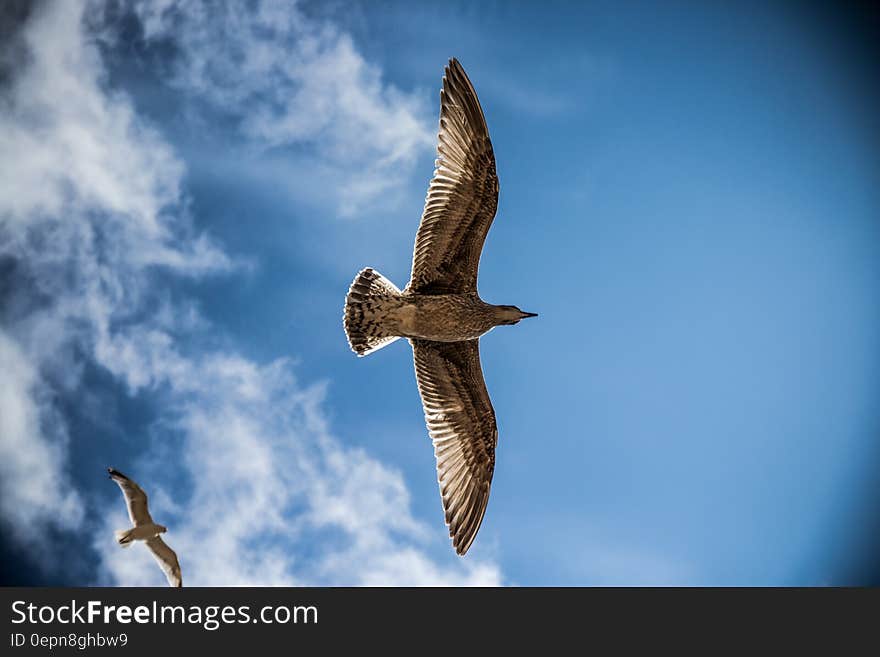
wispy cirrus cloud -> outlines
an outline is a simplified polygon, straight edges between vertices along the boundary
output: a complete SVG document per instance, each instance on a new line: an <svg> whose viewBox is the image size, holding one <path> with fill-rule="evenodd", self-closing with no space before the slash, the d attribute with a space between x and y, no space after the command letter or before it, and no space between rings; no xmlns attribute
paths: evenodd
<svg viewBox="0 0 880 657"><path fill-rule="evenodd" d="M295 3L258 2L245 4L165 0L161 2L135 2L132 7L139 18L147 47L164 47L171 55L169 83L188 97L233 120L241 134L259 149L283 152L291 162L291 170L307 176L310 169L317 169L325 182L322 187L342 215L349 216L377 202L382 194L393 192L404 183L416 158L433 150L436 131L433 121L433 108L428 108L423 98L407 93L384 81L381 70L364 59L348 34L329 22L308 17Z"/></svg>
<svg viewBox="0 0 880 657"><path fill-rule="evenodd" d="M0 330L0 369L3 373L3 384L0 388L0 489L0 510L5 526L11 529L15 539L30 546L39 545L41 532L51 525L72 530L83 520L82 500L64 473L64 463L66 459L67 434L63 423L48 422L46 427L40 425L52 411L41 397L45 394L45 388L40 385L34 366L18 344Z"/></svg>
<svg viewBox="0 0 880 657"><path fill-rule="evenodd" d="M16 534L31 540L53 523L66 528L79 519L83 509L66 473L65 446L68 434L55 403L57 391L77 387L82 366L74 354L76 344L91 352L112 333L112 324L144 306L150 271L157 266L188 274L227 268L230 260L205 237L191 233L180 191L181 164L154 130L140 122L125 98L104 92L100 86L102 70L97 52L87 44L79 26L81 7L73 2L48 6L32 5L30 17L7 43L3 59L12 76L0 91L0 262L4 269L1 339L4 353L3 474L0 485L3 508Z"/></svg>
<svg viewBox="0 0 880 657"><path fill-rule="evenodd" d="M82 528L83 517L99 517L94 543L106 570L101 583L161 583L161 576L144 550L119 551L109 529L125 525L121 500L115 494L96 506L96 496L75 489L69 455L82 437L71 431L60 400L82 392L84 366L100 368L131 395L160 399L150 449L137 457L138 471L129 471L150 490L157 517L167 516L188 584L301 583L364 584L498 584L502 579L495 564L432 558L431 539L411 511L402 475L335 437L325 421L320 388L299 383L287 361L259 364L230 349L215 348L218 330L197 314L191 301L171 299L159 289L158 282L235 271L235 256L192 226L185 189L185 166L166 139L138 113L126 93L109 85L105 62L92 33L83 26L83 3L59 2L35 6L16 34L14 74L0 92L0 263L12 284L0 288L0 350L4 387L0 400L3 462L0 483L2 521L16 539L51 551L50 532ZM335 124L318 124L308 138L320 152L329 133L327 158L336 158L347 133L334 130L350 118L344 111ZM356 60L360 57L341 34L328 39L324 26L315 33L288 31L288 38L307 42L294 47L311 53L309 42L335 44ZM406 168L406 155L393 151L382 163L391 173ZM395 95L378 95L392 110L398 107ZM374 99L376 89L366 85L365 97Z"/></svg>
<svg viewBox="0 0 880 657"><path fill-rule="evenodd" d="M358 585L499 584L501 575L493 563L442 563L430 557L431 531L411 515L408 491L401 475L360 450L345 447L332 434L323 415L323 387L299 385L288 362L280 361L262 366L235 355L214 353L191 360L169 350L154 361L167 369L154 375L170 386L162 431L181 444L173 466L162 452L142 459L141 472L149 477L153 514L171 527L166 539L179 553L186 582L204 585ZM122 550L107 538L128 522L121 498L113 491L113 509L96 535L95 545L104 560L108 581L136 585L160 585L164 579L146 550ZM172 492L183 477L192 491L182 503Z"/></svg>

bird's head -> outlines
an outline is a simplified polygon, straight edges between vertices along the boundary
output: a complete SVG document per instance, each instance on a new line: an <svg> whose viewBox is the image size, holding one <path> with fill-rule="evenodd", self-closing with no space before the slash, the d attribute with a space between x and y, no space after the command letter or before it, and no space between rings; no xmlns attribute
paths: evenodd
<svg viewBox="0 0 880 657"><path fill-rule="evenodd" d="M501 305L495 307L499 326L500 325L511 325L516 324L524 318L532 317L536 317L537 313L528 313L520 310L518 307L510 305Z"/></svg>
<svg viewBox="0 0 880 657"><path fill-rule="evenodd" d="M162 525L157 525L158 534L159 533L166 533L168 528Z"/></svg>

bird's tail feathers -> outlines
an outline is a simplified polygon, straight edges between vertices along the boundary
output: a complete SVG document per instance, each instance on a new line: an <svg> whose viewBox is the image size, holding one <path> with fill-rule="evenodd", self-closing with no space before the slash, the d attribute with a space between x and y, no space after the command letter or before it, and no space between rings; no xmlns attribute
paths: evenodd
<svg viewBox="0 0 880 657"><path fill-rule="evenodd" d="M129 547L133 542L131 537L132 529L126 530L119 530L115 531L115 536L118 544L122 547Z"/></svg>
<svg viewBox="0 0 880 657"><path fill-rule="evenodd" d="M359 272L352 283L346 298L344 317L344 327L351 349L359 356L364 356L392 343L400 337L388 334L384 329L380 317L377 313L383 300L398 296L402 293L393 283L372 268L365 268Z"/></svg>

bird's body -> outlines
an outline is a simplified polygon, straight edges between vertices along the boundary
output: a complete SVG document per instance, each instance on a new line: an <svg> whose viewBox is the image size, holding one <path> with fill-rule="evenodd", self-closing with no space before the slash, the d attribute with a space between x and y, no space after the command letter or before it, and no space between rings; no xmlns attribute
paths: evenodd
<svg viewBox="0 0 880 657"><path fill-rule="evenodd" d="M117 540L121 545L125 545L133 541L147 541L158 536L166 531L163 526L152 523L136 526L128 530L119 530L116 532Z"/></svg>
<svg viewBox="0 0 880 657"><path fill-rule="evenodd" d="M166 527L154 522L148 510L148 496L138 484L114 468L108 468L109 477L118 484L124 496L130 520L134 526L126 530L119 530L115 532L117 543L122 547L128 547L137 541L144 542L165 574L170 587L182 587L181 571L177 555L163 540L161 535L167 531Z"/></svg>
<svg viewBox="0 0 880 657"><path fill-rule="evenodd" d="M413 349L416 377L428 429L434 445L441 496L447 525L457 553L464 555L472 544L484 516L493 474L498 433L494 410L486 389L479 360L479 337L497 325L514 324L535 314L523 312L516 307L484 303L477 291L477 275L483 244L496 212L499 189L494 154L485 119L472 84L458 61L451 59L443 79L437 164L429 189L415 243L411 279L403 291L372 268L362 269L353 281L345 301L344 326L350 346L361 357L402 338L408 338Z"/></svg>
<svg viewBox="0 0 880 657"><path fill-rule="evenodd" d="M505 306L494 306L483 301L476 293L431 295L407 293L388 295L374 299L372 307L368 311L368 320L375 322L378 332L393 336L442 342L454 342L476 339L503 322Z"/></svg>

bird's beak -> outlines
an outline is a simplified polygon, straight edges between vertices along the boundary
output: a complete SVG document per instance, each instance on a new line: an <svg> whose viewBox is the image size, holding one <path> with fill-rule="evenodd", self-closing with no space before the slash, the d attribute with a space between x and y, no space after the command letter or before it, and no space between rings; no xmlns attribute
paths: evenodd
<svg viewBox="0 0 880 657"><path fill-rule="evenodd" d="M531 313L523 312L521 311L522 318L536 317L539 315L536 313Z"/></svg>

